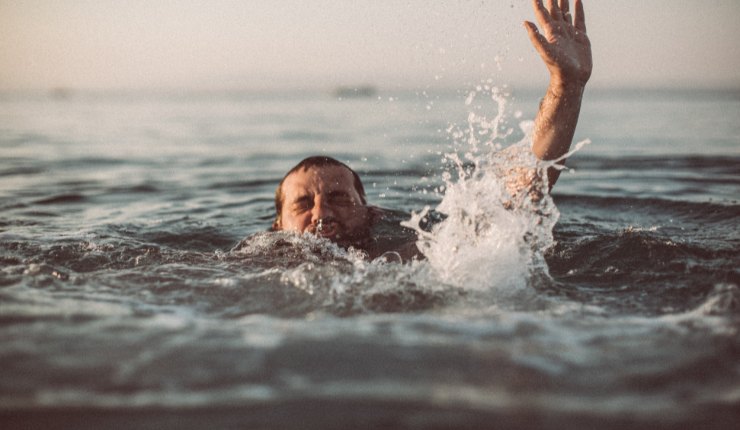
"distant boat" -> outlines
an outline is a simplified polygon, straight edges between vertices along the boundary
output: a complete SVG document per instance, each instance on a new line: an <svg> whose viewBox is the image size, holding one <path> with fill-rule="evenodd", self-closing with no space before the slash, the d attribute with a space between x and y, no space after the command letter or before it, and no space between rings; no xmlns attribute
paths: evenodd
<svg viewBox="0 0 740 430"><path fill-rule="evenodd" d="M372 97L377 94L377 89L372 86L367 85L365 86L343 86L339 87L334 91L334 95L338 98L363 98Z"/></svg>
<svg viewBox="0 0 740 430"><path fill-rule="evenodd" d="M71 90L67 88L61 87L57 87L52 89L49 91L49 96L54 99L68 99L71 95Z"/></svg>

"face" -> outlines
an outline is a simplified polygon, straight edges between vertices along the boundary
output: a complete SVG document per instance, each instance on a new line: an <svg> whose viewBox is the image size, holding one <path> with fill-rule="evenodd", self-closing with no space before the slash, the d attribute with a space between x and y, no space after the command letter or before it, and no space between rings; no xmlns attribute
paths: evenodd
<svg viewBox="0 0 740 430"><path fill-rule="evenodd" d="M321 166L295 171L285 178L282 187L283 203L280 219L275 225L275 229L300 232L307 232L339 242L360 237L366 233L369 218L368 210L354 186L352 173L346 168L339 166Z"/></svg>

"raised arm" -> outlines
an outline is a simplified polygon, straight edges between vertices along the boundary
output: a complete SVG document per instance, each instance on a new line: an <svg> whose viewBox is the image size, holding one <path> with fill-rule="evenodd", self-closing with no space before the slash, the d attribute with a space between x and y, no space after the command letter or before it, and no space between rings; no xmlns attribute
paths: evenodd
<svg viewBox="0 0 740 430"><path fill-rule="evenodd" d="M592 62L590 42L586 33L585 19L582 0L574 1L575 14L571 16L568 0L548 0L547 9L541 0L533 0L533 7L541 32L534 23L528 21L524 23L533 45L545 63L550 73L550 82L536 118L533 139L533 152L541 160L551 160L559 158L568 152L574 135L580 110L583 92L592 70ZM549 186L553 186L559 175L559 169L548 169Z"/></svg>

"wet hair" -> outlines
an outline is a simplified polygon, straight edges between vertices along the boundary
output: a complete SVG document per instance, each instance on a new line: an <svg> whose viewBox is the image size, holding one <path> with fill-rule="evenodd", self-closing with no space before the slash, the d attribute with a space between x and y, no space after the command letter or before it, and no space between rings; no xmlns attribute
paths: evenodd
<svg viewBox="0 0 740 430"><path fill-rule="evenodd" d="M278 185L275 194L275 203L276 217L271 229L275 230L280 221L284 197L282 191L282 187L285 179L293 173L302 170L306 170L312 168L318 168L326 166L336 166L346 168L353 176L353 185L360 197L362 205L366 205L366 196L364 187L358 174L351 168L345 164L333 158L326 156L312 156L304 159L288 171Z"/></svg>

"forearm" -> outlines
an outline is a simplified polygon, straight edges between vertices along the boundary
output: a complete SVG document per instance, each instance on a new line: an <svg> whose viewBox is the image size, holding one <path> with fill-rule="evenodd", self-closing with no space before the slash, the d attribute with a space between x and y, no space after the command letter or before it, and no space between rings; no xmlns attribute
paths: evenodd
<svg viewBox="0 0 740 430"><path fill-rule="evenodd" d="M533 135L533 152L540 160L552 160L560 158L568 152L573 139L579 115L584 88L584 84L578 83L566 83L553 77L548 88L547 92L540 105L539 111L536 117ZM559 175L559 170L551 168L548 173L550 187L553 186Z"/></svg>
<svg viewBox="0 0 740 430"><path fill-rule="evenodd" d="M550 84L537 114L533 136L533 153L542 160L558 160L561 164L565 161L560 159L568 152L574 136L581 105L584 88L592 73L592 59L590 42L586 33L585 18L582 1L575 0L575 13L571 17L569 0L549 0L546 8L542 0L533 0L533 10L542 29L542 34L535 24L526 20L524 24L533 45L542 58L550 73ZM559 170L551 167L548 171L549 187L553 186L559 175Z"/></svg>

